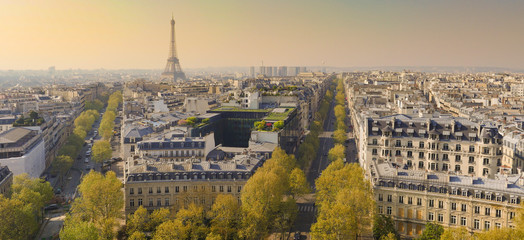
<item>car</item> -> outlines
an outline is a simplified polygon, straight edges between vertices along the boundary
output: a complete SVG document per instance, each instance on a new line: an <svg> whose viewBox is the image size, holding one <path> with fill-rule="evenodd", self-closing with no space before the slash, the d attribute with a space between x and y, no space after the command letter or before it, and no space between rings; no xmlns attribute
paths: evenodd
<svg viewBox="0 0 524 240"><path fill-rule="evenodd" d="M49 180L49 176L46 174L45 174L39 178L44 181L48 181Z"/></svg>
<svg viewBox="0 0 524 240"><path fill-rule="evenodd" d="M89 158L85 158L84 163L89 163Z"/></svg>
<svg viewBox="0 0 524 240"><path fill-rule="evenodd" d="M87 165L85 170L88 171L92 170L91 169L91 166L89 165Z"/></svg>
<svg viewBox="0 0 524 240"><path fill-rule="evenodd" d="M301 234L298 230L297 232L295 232L294 236L294 240L300 240L301 238Z"/></svg>
<svg viewBox="0 0 524 240"><path fill-rule="evenodd" d="M51 204L47 206L43 209L45 210L46 210L46 211L59 209L59 206L56 204Z"/></svg>
<svg viewBox="0 0 524 240"><path fill-rule="evenodd" d="M56 194L61 194L61 190L62 189L58 188L53 192Z"/></svg>

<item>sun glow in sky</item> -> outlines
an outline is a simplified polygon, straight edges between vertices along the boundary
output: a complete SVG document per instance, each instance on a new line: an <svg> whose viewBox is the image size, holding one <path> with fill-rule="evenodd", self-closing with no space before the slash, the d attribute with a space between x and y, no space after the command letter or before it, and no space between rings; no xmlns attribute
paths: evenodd
<svg viewBox="0 0 524 240"><path fill-rule="evenodd" d="M395 0L325 0L321 1L303 0L267 0L261 1L239 0L211 0L189 1L159 0L0 0L0 70L15 69L44 69L55 65L57 69L78 68L90 69L94 68L121 69L125 68L162 69L165 65L168 53L170 19L173 12L176 22L176 39L178 55L183 68L260 65L263 60L265 65L321 65L324 60L327 66L351 67L370 66L487 66L517 68L524 69L524 1L516 0L489 1L485 0Z"/></svg>

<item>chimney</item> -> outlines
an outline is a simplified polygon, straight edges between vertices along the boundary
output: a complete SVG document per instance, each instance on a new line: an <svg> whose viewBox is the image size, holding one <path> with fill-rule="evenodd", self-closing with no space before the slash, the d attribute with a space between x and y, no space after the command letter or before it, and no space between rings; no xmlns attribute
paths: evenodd
<svg viewBox="0 0 524 240"><path fill-rule="evenodd" d="M392 117L391 122L391 126L394 130L395 126L396 118L394 117Z"/></svg>

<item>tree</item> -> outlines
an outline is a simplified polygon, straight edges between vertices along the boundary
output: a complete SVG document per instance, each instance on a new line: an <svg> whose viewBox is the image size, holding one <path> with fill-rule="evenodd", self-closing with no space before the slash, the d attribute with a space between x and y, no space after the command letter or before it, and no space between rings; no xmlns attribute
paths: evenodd
<svg viewBox="0 0 524 240"><path fill-rule="evenodd" d="M278 148L273 151L272 157L265 162L248 181L245 185L241 195L242 203L241 207L243 219L249 219L249 221L243 221L242 228L240 233L241 237L248 239L258 239L266 237L271 231L276 230L281 232L291 226L296 212L296 205L293 196L300 194L307 187L299 185L305 182L302 175L297 172L298 170L293 171L297 166L294 156L288 155L282 149ZM290 174L295 172L293 178ZM292 179L297 180L292 184ZM294 183L295 187L292 187Z"/></svg>
<svg viewBox="0 0 524 240"><path fill-rule="evenodd" d="M273 220L275 227L276 232L280 233L280 240L289 239L289 237L286 232L290 233L294 222L298 214L298 209L295 198L288 197L279 203L279 206Z"/></svg>
<svg viewBox="0 0 524 240"><path fill-rule="evenodd" d="M473 237L465 227L453 228L454 227L450 227L446 228L440 237L440 240L471 240L475 239Z"/></svg>
<svg viewBox="0 0 524 240"><path fill-rule="evenodd" d="M520 237L516 231L516 230L509 228L501 228L499 229L495 228L488 231L481 232L474 235L474 237L466 238L464 239L470 240L468 239L483 240L491 240L495 239L500 240L511 240L522 239L522 238L521 234ZM463 238L449 238L448 239L460 240Z"/></svg>
<svg viewBox="0 0 524 240"><path fill-rule="evenodd" d="M35 216L41 216L41 210L47 202L49 202L54 197L53 190L49 182L42 180L38 178L30 178L27 173L24 173L19 175L15 176L12 187L12 194L11 198L20 200L23 203L31 207Z"/></svg>
<svg viewBox="0 0 524 240"><path fill-rule="evenodd" d="M116 113L113 111L106 111L103 116L99 127L99 131L101 136L106 140L110 140L113 134L114 122L116 118Z"/></svg>
<svg viewBox="0 0 524 240"><path fill-rule="evenodd" d="M311 232L313 239L341 239L354 238L370 230L368 229L371 224L373 213L375 206L371 185L364 177L364 171L356 164L345 164L340 160L336 160L327 167L316 181L317 195L317 200L316 204L319 208L319 211L316 223L312 225Z"/></svg>
<svg viewBox="0 0 524 240"><path fill-rule="evenodd" d="M112 154L111 144L107 141L96 141L93 146L92 149L92 157L95 162L100 163L111 158Z"/></svg>
<svg viewBox="0 0 524 240"><path fill-rule="evenodd" d="M83 221L77 220L79 219L74 219L69 216L64 223L64 226L59 233L60 239L65 240L99 240L99 235L98 230L92 222Z"/></svg>
<svg viewBox="0 0 524 240"><path fill-rule="evenodd" d="M284 121L278 121L274 123L273 128L275 130L279 130L283 128L284 126Z"/></svg>
<svg viewBox="0 0 524 240"><path fill-rule="evenodd" d="M145 233L137 231L136 232L132 232L134 233L130 235L127 239L130 240L146 240L148 239Z"/></svg>
<svg viewBox="0 0 524 240"><path fill-rule="evenodd" d="M165 208L161 208L154 210L149 216L149 221L147 229L150 231L155 231L155 230L158 226L164 222L169 220L170 213L169 209Z"/></svg>
<svg viewBox="0 0 524 240"><path fill-rule="evenodd" d="M337 119L336 123L337 129L343 130L345 132L347 129L344 119Z"/></svg>
<svg viewBox="0 0 524 240"><path fill-rule="evenodd" d="M101 100L97 99L93 100L95 101L86 101L84 109L89 110L93 109L94 110L101 111L104 106L104 104Z"/></svg>
<svg viewBox="0 0 524 240"><path fill-rule="evenodd" d="M144 233L139 231L136 231L132 233L128 239L129 240L145 240L147 239L145 234Z"/></svg>
<svg viewBox="0 0 524 240"><path fill-rule="evenodd" d="M187 233L181 221L176 219L174 220L170 220L163 223L159 225L154 234L153 240L184 240L188 238Z"/></svg>
<svg viewBox="0 0 524 240"><path fill-rule="evenodd" d="M243 227L240 235L247 239L257 239L266 237L273 226L273 219L274 219L284 195L288 187L286 176L286 169L281 163L289 159L287 158L280 159L283 155L278 147L273 153L272 158L266 161L264 165L255 172L245 185L241 194L242 204L241 206L244 219L250 219L250 221L243 221Z"/></svg>
<svg viewBox="0 0 524 240"><path fill-rule="evenodd" d="M306 177L304 173L301 169L297 167L292 170L289 177L289 181L291 196L296 199L296 198L305 194L308 194L311 190L308 183L307 182Z"/></svg>
<svg viewBox="0 0 524 240"><path fill-rule="evenodd" d="M316 152L317 152L312 142L308 141L309 135L304 142L299 146L298 153L298 164L299 164L301 168L305 168L316 156Z"/></svg>
<svg viewBox="0 0 524 240"><path fill-rule="evenodd" d="M266 125L266 121L264 120L260 121L258 121L254 123L254 126L257 131L263 131Z"/></svg>
<svg viewBox="0 0 524 240"><path fill-rule="evenodd" d="M130 214L126 223L127 224L127 228L126 228L128 235L132 235L135 232L141 232L146 231L148 226L149 220L149 215L147 211L143 206L139 206L139 207L135 212L134 214Z"/></svg>
<svg viewBox="0 0 524 240"><path fill-rule="evenodd" d="M78 187L79 192L81 196L74 201L72 208L73 216L86 221L93 222L102 235L104 239L112 239L113 227L117 218L121 218L121 210L124 204L123 195L121 191L122 183L116 178L116 174L111 171L107 172L105 176L100 173L92 171L86 175L85 175L81 183Z"/></svg>
<svg viewBox="0 0 524 240"><path fill-rule="evenodd" d="M37 112L36 112L32 110L31 110L29 114L29 117L32 119L37 119L39 117Z"/></svg>
<svg viewBox="0 0 524 240"><path fill-rule="evenodd" d="M119 104L122 103L122 95L120 91L115 91L114 93L109 96L107 107L107 111L111 111L116 113L116 110Z"/></svg>
<svg viewBox="0 0 524 240"><path fill-rule="evenodd" d="M337 92L337 95L335 97L337 104L344 105L345 101L345 95L343 94L338 94Z"/></svg>
<svg viewBox="0 0 524 240"><path fill-rule="evenodd" d="M335 144L335 146L329 150L328 155L329 160L332 161L339 159L343 160L345 157L345 147L341 144Z"/></svg>
<svg viewBox="0 0 524 240"><path fill-rule="evenodd" d="M51 172L55 174L65 175L69 170L72 166L74 161L73 160L70 156L64 155L59 155L53 162L51 166Z"/></svg>
<svg viewBox="0 0 524 240"><path fill-rule="evenodd" d="M67 143L58 151L58 155L63 155L68 156L75 159L78 154L78 148L72 144L71 143Z"/></svg>
<svg viewBox="0 0 524 240"><path fill-rule="evenodd" d="M316 133L314 134L319 134L322 130L322 126L320 122L318 121L314 121L310 126L310 131Z"/></svg>
<svg viewBox="0 0 524 240"><path fill-rule="evenodd" d="M38 228L38 224L37 219L34 214L34 210L32 206L26 204L18 199L9 199L0 194L0 219L2 219L2 224L0 224L0 239L26 240L33 236Z"/></svg>
<svg viewBox="0 0 524 240"><path fill-rule="evenodd" d="M180 221L182 224L183 233L184 231L186 233L188 238L193 239L203 239L207 234L207 228L204 223L205 219L205 214L202 206L197 205L192 203L186 208L181 209L177 212L176 216L176 220Z"/></svg>
<svg viewBox="0 0 524 240"><path fill-rule="evenodd" d="M335 115L337 119L344 119L346 116L346 112L344 106L340 105L336 105L334 108Z"/></svg>
<svg viewBox="0 0 524 240"><path fill-rule="evenodd" d="M87 135L87 131L82 127L75 127L73 131L73 135L74 134L83 139L85 139Z"/></svg>
<svg viewBox="0 0 524 240"><path fill-rule="evenodd" d="M285 189L284 183L283 183L279 174L269 171L263 171L264 166L262 165L248 181L245 185L241 197L242 201L241 210L242 208L243 219L250 219L250 221L243 221L243 227L241 233L242 236L247 239L254 239L265 238L269 233L273 219L280 203Z"/></svg>
<svg viewBox="0 0 524 240"><path fill-rule="evenodd" d="M388 216L380 214L376 214L374 218L373 225L373 235L375 239L381 239L391 234L393 234L394 239L400 239L400 237L397 231L396 232L394 221L392 220L390 216Z"/></svg>
<svg viewBox="0 0 524 240"><path fill-rule="evenodd" d="M326 98L330 100L333 98L333 92L329 90L327 90L325 95L325 99Z"/></svg>
<svg viewBox="0 0 524 240"><path fill-rule="evenodd" d="M347 135L344 129L338 129L334 131L334 138L335 142L340 144L344 144L345 140L347 139Z"/></svg>
<svg viewBox="0 0 524 240"><path fill-rule="evenodd" d="M212 232L210 233L206 236L205 240L223 240L224 238L218 234Z"/></svg>
<svg viewBox="0 0 524 240"><path fill-rule="evenodd" d="M515 232L516 236L517 236L524 239L524 202L522 202L518 211L517 212L515 220L516 226L516 230Z"/></svg>
<svg viewBox="0 0 524 240"><path fill-rule="evenodd" d="M381 237L380 236L380 240L398 240L399 238L399 237L395 235L396 234L390 232L389 234L388 232L388 234Z"/></svg>
<svg viewBox="0 0 524 240"><path fill-rule="evenodd" d="M197 118L195 117L189 117L188 119L187 117L187 121L196 122L197 122Z"/></svg>
<svg viewBox="0 0 524 240"><path fill-rule="evenodd" d="M231 195L225 195L221 194L217 196L217 197L208 214L210 221L210 232L216 235L221 236L221 239L235 239L240 226L241 217L240 206L237 199Z"/></svg>
<svg viewBox="0 0 524 240"><path fill-rule="evenodd" d="M418 238L421 240L439 240L444 231L444 228L440 225L431 222L427 222L429 223L426 223L425 228L420 237Z"/></svg>
<svg viewBox="0 0 524 240"><path fill-rule="evenodd" d="M76 118L74 122L75 126L76 127L80 127L84 129L90 129L92 126L95 120L95 117L85 112L84 111L81 115Z"/></svg>

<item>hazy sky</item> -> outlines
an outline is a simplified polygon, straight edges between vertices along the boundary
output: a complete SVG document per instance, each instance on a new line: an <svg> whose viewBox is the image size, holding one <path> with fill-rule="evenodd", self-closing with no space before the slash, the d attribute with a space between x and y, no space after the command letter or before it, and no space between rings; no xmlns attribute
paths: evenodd
<svg viewBox="0 0 524 240"><path fill-rule="evenodd" d="M351 67L368 66L486 66L519 68L524 69L524 0L499 0L495 1L479 0L464 1L458 0L363 0L359 1L341 0L255 0L191 0L185 1L157 0L0 0L0 69L44 69L55 65L57 69L80 68L125 68L164 69L168 52L170 20L173 11L176 22L176 38L178 54L183 68L260 65L263 59L265 65L321 65L324 60L327 66Z"/></svg>

